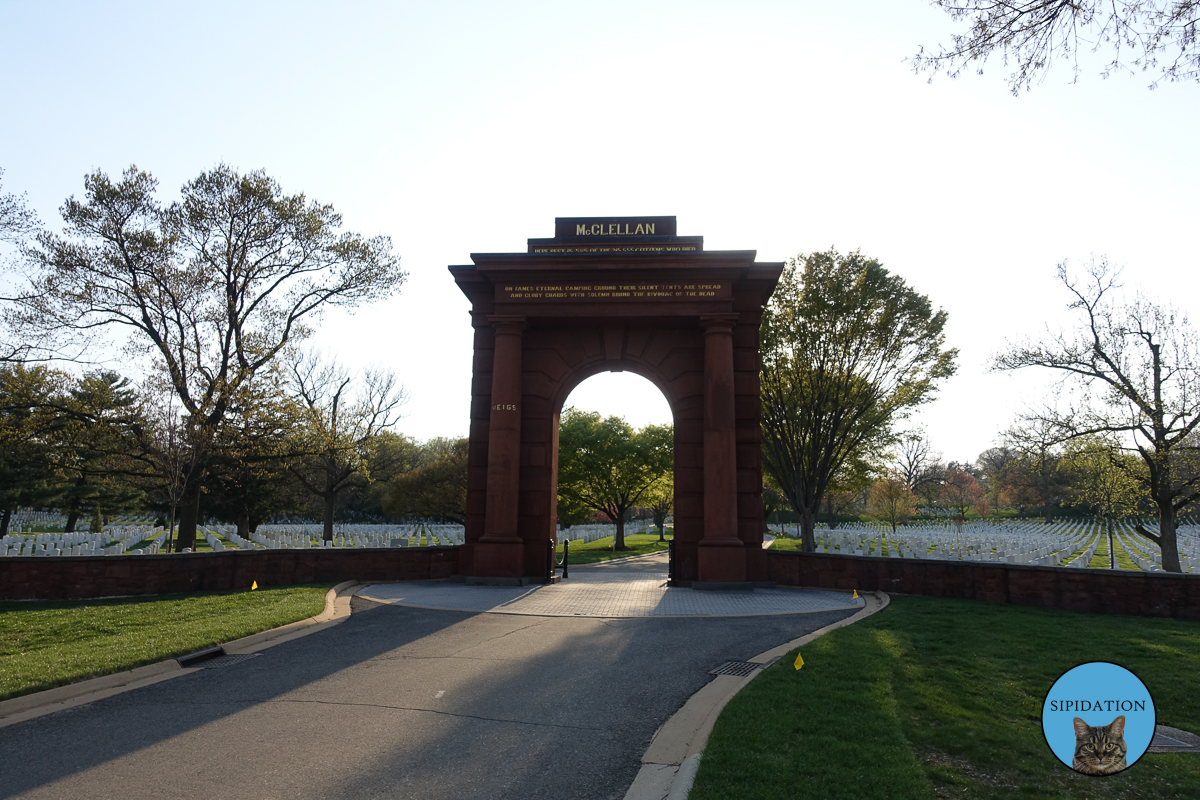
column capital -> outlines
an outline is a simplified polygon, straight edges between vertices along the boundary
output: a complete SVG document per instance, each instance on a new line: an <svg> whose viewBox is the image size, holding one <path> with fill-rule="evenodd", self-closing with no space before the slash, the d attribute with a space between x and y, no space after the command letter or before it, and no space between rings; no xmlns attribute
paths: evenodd
<svg viewBox="0 0 1200 800"><path fill-rule="evenodd" d="M735 313L721 313L717 314L708 314L700 315L700 325L706 334L713 333L730 333L739 320L739 314Z"/></svg>
<svg viewBox="0 0 1200 800"><path fill-rule="evenodd" d="M520 315L488 315L488 321L498 333L505 334L520 334L527 326L527 317Z"/></svg>

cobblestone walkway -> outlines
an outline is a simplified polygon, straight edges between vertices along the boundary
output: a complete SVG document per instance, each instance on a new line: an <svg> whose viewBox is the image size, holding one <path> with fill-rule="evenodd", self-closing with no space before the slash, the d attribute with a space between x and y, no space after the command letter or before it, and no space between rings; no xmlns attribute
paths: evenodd
<svg viewBox="0 0 1200 800"><path fill-rule="evenodd" d="M358 596L378 602L425 608L540 616L563 616L617 618L764 615L807 613L861 607L865 601L842 592L790 588L758 589L751 591L708 591L668 587L665 555L623 560L570 568L568 579L557 584L520 587L474 586L448 582L423 582L376 584L357 592Z"/></svg>

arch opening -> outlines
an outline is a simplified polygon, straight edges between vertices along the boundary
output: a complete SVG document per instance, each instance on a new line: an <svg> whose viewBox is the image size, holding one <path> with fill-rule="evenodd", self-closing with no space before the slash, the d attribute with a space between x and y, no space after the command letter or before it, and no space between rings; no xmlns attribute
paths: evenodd
<svg viewBox="0 0 1200 800"><path fill-rule="evenodd" d="M652 548L665 549L664 524L672 509L675 464L674 413L665 391L635 368L630 370L585 371L563 383L564 397L555 407L552 438L554 453L550 502L557 546L562 547L561 538L573 538L561 530L592 522L615 525L613 550L628 551L629 523L636 523L636 532L647 519L658 527L658 542ZM654 453L662 469L655 469L656 478L641 472L636 465L602 483L578 482L579 468L584 465L576 456L578 443L572 440L581 430L569 431L565 445L560 438L563 413L573 410L582 414L598 414L601 421L615 416L629 425L636 440L645 447L657 439L658 447L639 454L646 456ZM563 464L576 479L568 491L560 494ZM656 429L670 426L671 437L664 442ZM662 446L669 447L669 463L663 464ZM586 419L576 417L575 424L586 426ZM637 520L632 516L635 512L643 512ZM568 448L564 463L563 447Z"/></svg>

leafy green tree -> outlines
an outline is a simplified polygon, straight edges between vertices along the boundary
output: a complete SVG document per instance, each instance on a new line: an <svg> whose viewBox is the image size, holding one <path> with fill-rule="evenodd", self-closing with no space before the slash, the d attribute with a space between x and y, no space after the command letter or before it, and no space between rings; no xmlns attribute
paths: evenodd
<svg viewBox="0 0 1200 800"><path fill-rule="evenodd" d="M975 477L968 472L960 470L956 470L949 473L941 489L940 497L942 505L954 513L955 517L963 519L969 509L975 509L980 516L987 516L987 504L984 491Z"/></svg>
<svg viewBox="0 0 1200 800"><path fill-rule="evenodd" d="M560 421L558 493L560 498L598 512L616 525L614 549L625 550L624 531L626 512L637 505L648 492L671 472L673 464L673 426L652 425L636 430L623 419L613 416L602 419L599 413L582 411L571 407L562 412Z"/></svg>
<svg viewBox="0 0 1200 800"><path fill-rule="evenodd" d="M762 489L763 515L764 522L771 522L773 516L775 524L779 522L778 512L789 506L783 494L773 482L768 474L764 474Z"/></svg>
<svg viewBox="0 0 1200 800"><path fill-rule="evenodd" d="M917 499L915 495L903 479L896 477L888 477L876 482L871 488L868 505L869 512L877 519L890 525L892 532L895 533L898 525L906 523L915 510Z"/></svg>
<svg viewBox="0 0 1200 800"><path fill-rule="evenodd" d="M88 512L101 518L119 510L132 508L141 503L144 497L142 486L154 466L146 446L148 426L140 398L129 380L110 370L89 372L71 384L61 399L49 399L46 408L56 415L51 456L58 481L52 502L67 515L65 532L74 531L82 514Z"/></svg>
<svg viewBox="0 0 1200 800"><path fill-rule="evenodd" d="M1025 416L1022 424L1012 426L1003 436L1003 440L1014 456L1001 472L1000 479L1007 495L1021 500L1023 505L1040 505L1047 525L1052 522L1054 507L1067 488L1059 469L1063 436L1061 428L1050 419L1036 415Z"/></svg>
<svg viewBox="0 0 1200 800"><path fill-rule="evenodd" d="M287 467L295 457L291 447L297 430L302 425L303 411L286 390L285 380L279 365L270 365L245 384L230 408L225 420L212 444L212 452L202 505L207 515L234 521L239 535L246 538L272 516L304 507L308 496L297 485Z"/></svg>
<svg viewBox="0 0 1200 800"><path fill-rule="evenodd" d="M1053 370L1068 379L1077 391L1075 404L1063 410L1047 409L1040 420L1058 429L1062 441L1097 435L1118 441L1124 450L1140 458L1141 468L1126 473L1144 487L1158 513L1158 531L1152 531L1140 524L1135 529L1160 546L1164 571L1181 572L1176 532L1178 512L1200 497L1200 454L1195 443L1200 422L1200 344L1185 315L1140 296L1125 304L1114 299L1118 276L1103 258L1091 262L1082 278L1069 273L1066 261L1058 266L1058 276L1073 298L1068 306L1080 316L1074 332L1051 335L1047 341L1018 343L995 357L994 369L1009 370L1035 366Z"/></svg>
<svg viewBox="0 0 1200 800"><path fill-rule="evenodd" d="M62 208L65 234L42 233L29 253L32 280L9 319L29 335L70 335L85 342L113 331L129 332L128 351L134 356L149 352L181 403L180 421L195 464L182 488L178 548L193 547L203 481L222 425L244 386L286 349L311 333L310 325L328 306L351 306L392 295L406 278L386 236L369 239L340 230L342 218L329 206L310 201L303 195L285 195L277 183L261 171L241 174L222 164L183 186L181 200L164 207L155 197L157 183L151 175L132 166L115 182L100 170L85 177L84 199L69 198Z"/></svg>
<svg viewBox="0 0 1200 800"><path fill-rule="evenodd" d="M556 518L559 525L569 528L575 525L590 523L598 513L591 508L573 500L559 493L556 504Z"/></svg>
<svg viewBox="0 0 1200 800"><path fill-rule="evenodd" d="M868 492L879 472L872 462L879 460L879 453L863 453L849 459L838 472L830 483L825 493L826 512L830 529L836 529L842 516L855 515L860 507L860 501Z"/></svg>
<svg viewBox="0 0 1200 800"><path fill-rule="evenodd" d="M844 255L834 250L799 256L790 260L763 317L761 382L764 467L800 518L803 551L814 550L813 528L823 498L836 477L856 461L875 461L892 446L892 428L918 406L932 400L937 382L953 374L957 350L944 348L945 311L934 311L927 297L914 291L875 260L856 252Z"/></svg>
<svg viewBox="0 0 1200 800"><path fill-rule="evenodd" d="M389 482L383 508L389 513L411 517L434 518L461 523L465 521L467 485L467 469L469 442L466 438L457 439L435 438L422 445L415 467L396 476Z"/></svg>
<svg viewBox="0 0 1200 800"><path fill-rule="evenodd" d="M1071 477L1067 502L1071 505L1086 507L1094 511L1104 521L1109 541L1109 553L1113 554L1112 539L1115 519L1139 513L1142 502L1148 500L1143 475L1146 466L1133 455L1123 452L1112 442L1096 436L1089 436L1072 441L1063 456L1061 466ZM1115 556L1109 560L1115 562Z"/></svg>
<svg viewBox="0 0 1200 800"><path fill-rule="evenodd" d="M644 494L642 502L649 511L654 524L659 530L660 541L665 541L665 518L672 513L674 498L674 489L673 474L669 471Z"/></svg>
<svg viewBox="0 0 1200 800"><path fill-rule="evenodd" d="M348 495L342 507L342 513L348 521L377 523L390 520L398 516L388 511L388 497L393 481L420 466L424 455L421 444L410 437L388 429L376 435L368 448L370 455L366 466L367 472L374 478L369 485Z"/></svg>
<svg viewBox="0 0 1200 800"><path fill-rule="evenodd" d="M56 478L52 459L57 417L51 406L65 396L69 378L65 373L42 366L28 366L18 362L0 367L0 536L7 535L13 513L23 505L41 505L53 494Z"/></svg>
<svg viewBox="0 0 1200 800"><path fill-rule="evenodd" d="M983 487L989 503L998 508L1006 506L1002 479L1005 472L1017 458L1017 452L1010 447L1004 444L984 450L975 461L979 471L978 479Z"/></svg>
<svg viewBox="0 0 1200 800"><path fill-rule="evenodd" d="M970 66L982 74L985 61L998 51L1004 65L1014 68L1007 81L1014 95L1043 79L1055 57L1073 63L1075 78L1079 75L1078 52L1090 43L1092 52L1112 50L1112 59L1102 70L1104 77L1117 72L1159 70L1151 89L1161 81L1200 80L1200 46L1196 31L1200 18L1200 3L1190 0L964 0L933 0L933 4L945 10L953 20L967 23L967 32L951 36L952 45L933 54L922 48L913 60L915 70L945 71L954 78Z"/></svg>

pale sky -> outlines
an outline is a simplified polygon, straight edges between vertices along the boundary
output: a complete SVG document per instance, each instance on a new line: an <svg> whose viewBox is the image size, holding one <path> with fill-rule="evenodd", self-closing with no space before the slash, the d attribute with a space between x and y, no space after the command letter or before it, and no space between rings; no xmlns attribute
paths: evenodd
<svg viewBox="0 0 1200 800"><path fill-rule="evenodd" d="M1058 64L1034 91L1012 98L1000 64L956 80L914 75L903 59L948 39L953 23L922 0L859 2L475 2L205 3L28 3L0 0L0 158L6 192L21 192L48 223L93 168L116 174L132 163L155 174L166 202L184 182L222 161L242 170L266 169L284 188L335 205L351 231L389 235L411 277L397 297L352 315L327 314L314 342L353 368L376 364L393 369L412 395L399 430L417 438L463 435L468 428L471 339L467 303L445 269L477 252L523 251L526 238L552 236L555 216L676 215L681 235L703 235L706 249L756 249L764 262L833 246L874 256L949 313L948 343L960 349L959 371L921 416L935 446L951 459L972 460L1028 405L1046 394L1046 376L989 375L985 364L999 347L1066 322L1066 293L1053 281L1056 262L1102 253L1126 267L1126 285L1145 288L1191 313L1197 297L1200 85L1174 83L1149 92L1147 74L1103 80L1089 64L1074 85L1068 64ZM624 373L598 376L583 384L568 402L642 423L670 421L666 402L648 382Z"/></svg>

